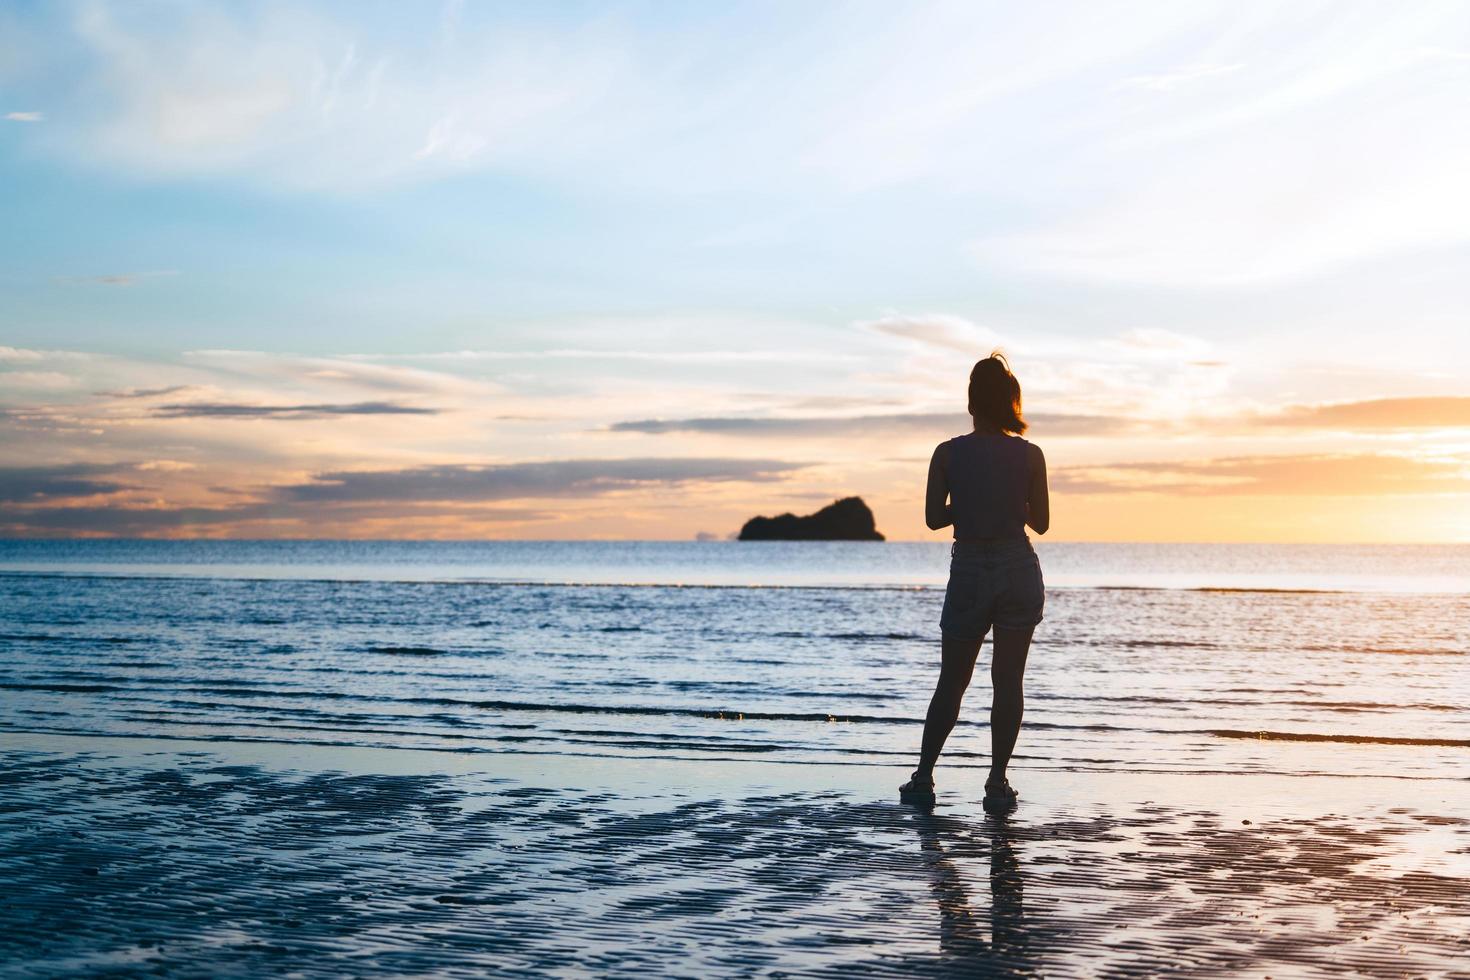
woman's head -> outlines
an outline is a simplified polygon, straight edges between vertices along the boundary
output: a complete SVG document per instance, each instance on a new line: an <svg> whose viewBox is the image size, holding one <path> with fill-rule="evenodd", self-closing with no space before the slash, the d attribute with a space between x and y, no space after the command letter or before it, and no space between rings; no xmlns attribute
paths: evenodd
<svg viewBox="0 0 1470 980"><path fill-rule="evenodd" d="M1003 354L997 350L988 357L977 362L969 375L968 406L977 429L994 429L1019 435L1027 430L1027 423L1023 418L1020 386Z"/></svg>

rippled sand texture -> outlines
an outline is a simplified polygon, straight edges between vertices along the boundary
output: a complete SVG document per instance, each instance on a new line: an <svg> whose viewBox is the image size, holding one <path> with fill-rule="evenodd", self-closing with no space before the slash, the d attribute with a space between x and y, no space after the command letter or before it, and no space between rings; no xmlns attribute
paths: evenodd
<svg viewBox="0 0 1470 980"><path fill-rule="evenodd" d="M599 761L601 788L555 789L489 775L333 773L234 763L216 752L154 752L150 760L10 746L0 779L0 971L7 975L295 973L304 976L578 972L710 975L1189 975L1470 975L1470 822L1374 798L1351 815L1319 812L1305 802L1324 777L1304 779L1248 823L1208 807L1155 802L1028 800L1010 820L988 818L965 792L933 814L922 814L861 789L824 790L832 769L805 768L806 789L744 790L713 798L678 788L610 790L637 762ZM1074 787L1102 786L1108 775L1074 777Z"/></svg>

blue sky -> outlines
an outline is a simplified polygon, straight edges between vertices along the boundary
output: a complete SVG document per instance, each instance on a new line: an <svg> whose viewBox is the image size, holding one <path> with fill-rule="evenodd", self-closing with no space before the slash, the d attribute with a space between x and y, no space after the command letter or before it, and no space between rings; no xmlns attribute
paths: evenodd
<svg viewBox="0 0 1470 980"><path fill-rule="evenodd" d="M998 343L1012 354L1059 483L1058 531L1073 537L1425 539L1406 507L1465 540L1470 374L1470 188L1470 9L1458 4L330 4L10 3L0 21L0 473L0 525L15 533L387 534L657 537L726 532L755 510L801 509L861 491L897 537L922 536L914 485L931 445L963 425L963 379L970 363ZM355 510L306 511L297 488L342 472L516 474L575 463L577 493L448 486L441 501L363 498ZM730 419L724 427L622 424Z"/></svg>

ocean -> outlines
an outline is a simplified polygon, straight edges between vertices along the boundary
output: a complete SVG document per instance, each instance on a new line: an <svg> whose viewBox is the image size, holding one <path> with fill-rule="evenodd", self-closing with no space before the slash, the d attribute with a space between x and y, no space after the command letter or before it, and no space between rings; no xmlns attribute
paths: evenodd
<svg viewBox="0 0 1470 980"><path fill-rule="evenodd" d="M0 731L419 748L475 753L528 753L893 767L895 786L914 759L939 657L937 624L949 557L945 543L89 541L0 541ZM1252 772L1429 778L1466 775L1470 752L1470 546L1152 545L1037 543L1049 592L1027 670L1027 713L1014 768L1210 774ZM986 652L940 770L988 764Z"/></svg>

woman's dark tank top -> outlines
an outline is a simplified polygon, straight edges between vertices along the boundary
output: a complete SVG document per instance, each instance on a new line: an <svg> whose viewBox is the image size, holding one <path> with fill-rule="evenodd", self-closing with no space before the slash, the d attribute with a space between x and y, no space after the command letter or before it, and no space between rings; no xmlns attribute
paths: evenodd
<svg viewBox="0 0 1470 980"><path fill-rule="evenodd" d="M1030 476L1028 441L1018 436L971 433L950 439L948 477L955 540L1024 537Z"/></svg>

